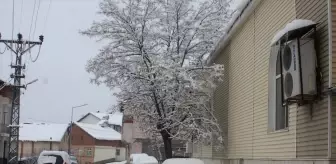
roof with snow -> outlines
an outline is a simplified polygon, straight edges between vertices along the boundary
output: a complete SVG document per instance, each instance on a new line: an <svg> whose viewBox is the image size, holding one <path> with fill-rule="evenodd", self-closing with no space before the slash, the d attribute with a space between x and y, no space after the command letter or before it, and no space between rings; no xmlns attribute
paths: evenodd
<svg viewBox="0 0 336 164"><path fill-rule="evenodd" d="M114 125L118 125L122 126L123 114L119 112L116 112L112 114L97 112L91 112L81 118L78 122L84 118L88 115L90 114L98 118L101 121L97 124L100 124L106 121L106 119L108 123Z"/></svg>
<svg viewBox="0 0 336 164"><path fill-rule="evenodd" d="M42 141L46 141L61 142L61 141L63 137L66 132L69 125L67 124L61 124L41 123L22 123L24 124L20 124L19 135L19 140L24 141L35 141L33 142Z"/></svg>
<svg viewBox="0 0 336 164"><path fill-rule="evenodd" d="M121 140L121 134L113 129L108 127L102 127L98 125L82 123L76 122L75 124L83 130L89 134L89 135L98 140Z"/></svg>

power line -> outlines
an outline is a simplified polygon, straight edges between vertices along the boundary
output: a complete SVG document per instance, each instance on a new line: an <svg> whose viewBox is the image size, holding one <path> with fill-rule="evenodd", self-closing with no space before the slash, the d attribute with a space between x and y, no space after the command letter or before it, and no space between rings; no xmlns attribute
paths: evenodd
<svg viewBox="0 0 336 164"><path fill-rule="evenodd" d="M29 37L28 37L30 41L31 32L34 18L36 5L36 0L34 0L34 4L33 11L32 15L30 28L29 33Z"/></svg>
<svg viewBox="0 0 336 164"><path fill-rule="evenodd" d="M12 5L12 39L13 41L14 33L14 20L15 6L15 0L11 1L13 2Z"/></svg>
<svg viewBox="0 0 336 164"><path fill-rule="evenodd" d="M14 37L14 20L15 6L15 0L11 1L13 2L12 7L12 41ZM13 53L11 50L11 65L13 62Z"/></svg>
<svg viewBox="0 0 336 164"><path fill-rule="evenodd" d="M35 24L33 32L33 37L35 37L35 33L37 24L39 11L41 2L41 0L39 0L37 11L35 20Z"/></svg>
<svg viewBox="0 0 336 164"><path fill-rule="evenodd" d="M48 19L50 10L51 8L52 0L50 0L49 3L49 4L46 17L44 25L42 32L43 35L44 33Z"/></svg>
<svg viewBox="0 0 336 164"><path fill-rule="evenodd" d="M22 21L23 7L23 0L21 0L21 9L20 18L19 29L19 33L21 30Z"/></svg>
<svg viewBox="0 0 336 164"><path fill-rule="evenodd" d="M38 53L35 59L32 59L31 55L32 56L30 53L30 58L32 62L36 62L39 57L41 48L41 47L40 45Z"/></svg>

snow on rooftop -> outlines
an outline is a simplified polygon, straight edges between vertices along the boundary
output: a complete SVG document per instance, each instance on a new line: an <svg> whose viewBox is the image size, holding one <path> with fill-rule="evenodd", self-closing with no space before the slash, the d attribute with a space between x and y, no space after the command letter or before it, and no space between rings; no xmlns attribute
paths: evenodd
<svg viewBox="0 0 336 164"><path fill-rule="evenodd" d="M68 128L68 124L60 124L42 123L24 123L20 125L19 134L19 140L24 141L36 141L34 142L41 141L47 141L60 142Z"/></svg>
<svg viewBox="0 0 336 164"><path fill-rule="evenodd" d="M122 126L122 124L123 114L119 112L116 112L112 114L103 113L97 112L91 112L91 114L95 116L101 120L104 120L104 118L107 118L109 124L118 125ZM99 122L99 124L101 123L103 122Z"/></svg>
<svg viewBox="0 0 336 164"><path fill-rule="evenodd" d="M282 29L276 33L271 41L271 45L275 44L280 38L290 31L298 29L304 27L316 24L314 21L308 20L298 19L296 19L286 25L285 28Z"/></svg>
<svg viewBox="0 0 336 164"><path fill-rule="evenodd" d="M121 134L113 129L108 127L106 127L104 128L98 125L93 124L89 124L76 122L75 124L85 131L94 138L100 140L121 140Z"/></svg>

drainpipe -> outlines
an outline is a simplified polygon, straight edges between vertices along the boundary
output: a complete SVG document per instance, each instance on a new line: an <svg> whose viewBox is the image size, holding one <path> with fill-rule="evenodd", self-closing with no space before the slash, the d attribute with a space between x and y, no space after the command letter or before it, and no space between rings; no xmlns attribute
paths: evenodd
<svg viewBox="0 0 336 164"><path fill-rule="evenodd" d="M334 87L332 85L332 19L331 4L331 0L327 0L328 2L328 34L329 40L328 38L329 44L328 42L329 64L329 82L328 87L330 88ZM331 93L329 94L328 95L328 158L331 159L332 157L332 151L331 153L332 147L332 93Z"/></svg>

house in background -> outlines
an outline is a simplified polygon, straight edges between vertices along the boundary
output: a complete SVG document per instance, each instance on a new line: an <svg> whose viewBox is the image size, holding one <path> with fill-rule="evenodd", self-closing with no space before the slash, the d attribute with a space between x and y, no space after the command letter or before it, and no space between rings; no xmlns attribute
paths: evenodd
<svg viewBox="0 0 336 164"><path fill-rule="evenodd" d="M224 135L225 145L224 149L217 151L214 146L195 146L192 151L194 157L200 158L207 163L222 164L236 163L253 164L276 164L280 163L293 164L303 164L307 163L322 164L335 163L336 153L336 99L334 95L336 80L336 32L336 0L248 0L245 4L241 5L227 29L226 34L219 43L217 49L211 56L209 63L217 63L224 64L225 69L223 80L218 86L214 94L214 113L221 126ZM302 73L302 79L306 81L300 80L298 71L311 71L309 76ZM307 95L301 97L301 89ZM283 35L276 35L281 30ZM295 35L302 39L294 39ZM309 93L305 90L315 90ZM310 70L311 66L317 69ZM316 33L313 32L316 26ZM312 61L311 65L306 64Z"/></svg>
<svg viewBox="0 0 336 164"><path fill-rule="evenodd" d="M114 114L102 113L98 111L96 112L92 112L88 113L79 119L77 122L91 124L98 124L106 127L110 127L119 132L121 132L121 128L122 124L123 114L119 112L113 113Z"/></svg>
<svg viewBox="0 0 336 164"><path fill-rule="evenodd" d="M146 137L144 133L140 130L138 122L137 124L132 117L133 116L128 115L124 115L123 119L122 130L122 134L123 140L128 141L126 142L130 143L130 154L147 153L148 155L148 152L143 150L143 144L148 142L149 139Z"/></svg>
<svg viewBox="0 0 336 164"><path fill-rule="evenodd" d="M67 130L69 125L67 124L42 123L24 123L20 125L19 138L19 158L38 156L43 150L47 150L68 151L68 134Z"/></svg>
<svg viewBox="0 0 336 164"><path fill-rule="evenodd" d="M164 146L158 147L143 133L139 127L140 126L138 122L137 123L130 114L124 114L122 129L122 134L123 140L128 142L129 144L130 142L130 154L146 153L147 154L151 156L153 156L159 160L165 159L164 152ZM185 146L185 142L183 141L176 140L172 140L172 144L173 156L176 157L184 157L188 156L185 152L186 147Z"/></svg>
<svg viewBox="0 0 336 164"><path fill-rule="evenodd" d="M11 102L12 90L11 85L7 85L5 82L0 79L0 164L7 163L8 150L9 136L9 130L8 126L10 123L10 118L11 112L10 114L11 108Z"/></svg>
<svg viewBox="0 0 336 164"><path fill-rule="evenodd" d="M80 164L94 164L92 163L104 164L110 162L119 161L123 161L126 159L125 155L125 148L122 144L121 139L121 134L112 128L108 127L103 127L97 124L91 124L85 123L77 122L72 125L71 140L71 149L73 153L77 158Z"/></svg>

